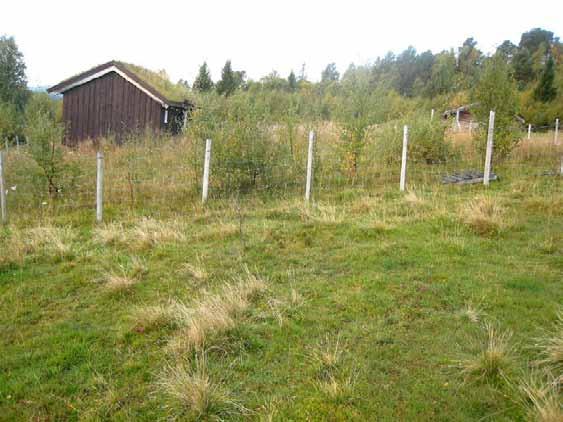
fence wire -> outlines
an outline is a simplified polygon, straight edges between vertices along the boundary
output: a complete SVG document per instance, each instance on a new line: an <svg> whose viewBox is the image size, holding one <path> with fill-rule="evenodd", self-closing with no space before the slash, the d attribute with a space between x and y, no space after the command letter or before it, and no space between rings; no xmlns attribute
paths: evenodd
<svg viewBox="0 0 563 422"><path fill-rule="evenodd" d="M205 141L175 138L152 144L108 145L104 147L104 209L109 218L130 211L153 214L162 213L184 213L201 202L201 194ZM55 173L56 187L51 186L45 175L45 171L33 160L25 145L4 151L4 174L8 216L23 221L75 212L93 220L96 203L96 151L92 148L65 151L65 168ZM253 196L284 199L304 196L307 160L307 136L305 128L289 144L283 139L272 140L280 145L268 149L244 151L213 144L209 185L209 202L236 197ZM398 189L401 165L400 154L387 161L378 156L377 141L368 140L355 155L346 150L333 131L320 128L314 150L312 192L315 201L329 200L346 191L357 189L368 192ZM522 133L522 140L510 155L504 158L493 155L493 172L501 179L553 176L561 173L563 150L560 139L557 144L554 131L546 131L533 130L529 140L525 129ZM453 138L455 147L446 159L438 162L412 157L407 160L407 190L441 185L445 176L466 172L483 172L484 152L477 149L468 131L454 132L447 135ZM409 143L409 151L416 148L416 144Z"/></svg>

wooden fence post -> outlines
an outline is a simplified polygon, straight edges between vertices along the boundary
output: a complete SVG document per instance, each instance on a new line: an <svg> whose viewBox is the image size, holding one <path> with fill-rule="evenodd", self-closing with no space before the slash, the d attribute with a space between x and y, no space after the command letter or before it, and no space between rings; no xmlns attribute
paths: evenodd
<svg viewBox="0 0 563 422"><path fill-rule="evenodd" d="M531 138L531 124L528 124L528 132L527 139L530 140Z"/></svg>
<svg viewBox="0 0 563 422"><path fill-rule="evenodd" d="M488 132L487 139L486 150L485 165L483 182L485 186L488 186L490 177L491 170L491 166L493 147L494 126L495 116L495 112L491 110L490 112Z"/></svg>
<svg viewBox="0 0 563 422"><path fill-rule="evenodd" d="M402 155L401 162L400 185L400 191L405 191L406 181L407 158L408 138L408 127L406 124L403 129L403 136Z"/></svg>
<svg viewBox="0 0 563 422"><path fill-rule="evenodd" d="M559 118L557 118L555 122L555 126L554 143L555 145L559 145L559 141L558 137L559 133Z"/></svg>
<svg viewBox="0 0 563 422"><path fill-rule="evenodd" d="M205 203L207 201L208 195L210 167L211 154L212 140L207 138L206 142L204 162L204 167L202 187L202 203Z"/></svg>
<svg viewBox="0 0 563 422"><path fill-rule="evenodd" d="M103 181L104 163L104 159L102 151L98 151L96 156L97 160L97 168L96 191L96 221L100 224L103 220Z"/></svg>
<svg viewBox="0 0 563 422"><path fill-rule="evenodd" d="M0 216L2 224L7 222L7 215L6 196L6 192L4 178L4 161L3 157L4 155L2 151L0 151L0 211Z"/></svg>
<svg viewBox="0 0 563 422"><path fill-rule="evenodd" d="M313 160L315 137L315 132L311 130L309 134L308 153L307 164L306 187L305 192L305 197L306 203L310 201L312 185L313 169Z"/></svg>

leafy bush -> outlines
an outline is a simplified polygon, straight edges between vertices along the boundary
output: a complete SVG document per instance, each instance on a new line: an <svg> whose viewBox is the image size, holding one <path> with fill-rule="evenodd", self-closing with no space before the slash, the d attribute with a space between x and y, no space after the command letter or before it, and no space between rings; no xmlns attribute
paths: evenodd
<svg viewBox="0 0 563 422"><path fill-rule="evenodd" d="M37 164L40 170L37 175L46 186L50 196L55 197L61 193L63 186L68 187L73 184L80 169L75 165L71 165L65 162L61 145L64 134L64 127L53 120L49 115L42 112L33 113L33 117L28 120L25 129L25 133L27 141L30 146L29 153Z"/></svg>
<svg viewBox="0 0 563 422"><path fill-rule="evenodd" d="M204 140L208 138L213 139L212 156L212 182L218 188L231 192L245 192L253 188L272 189L284 182L283 171L290 163L290 146L286 143L277 142L273 138L271 125L264 111L260 111L248 96L236 94L226 98L211 96L205 96L193 115L188 130L193 142L197 142L202 147L194 149L199 156L194 158L196 166L201 162L199 157L203 158L203 150Z"/></svg>
<svg viewBox="0 0 563 422"><path fill-rule="evenodd" d="M409 131L408 153L409 161L421 162L428 164L433 164L447 161L451 156L451 150L445 138L445 124L437 118L432 121L426 116L412 116L407 120ZM401 158L404 122L396 121L382 125L374 130L373 136L374 138L375 151L374 155L379 160L386 164L391 164L400 162Z"/></svg>

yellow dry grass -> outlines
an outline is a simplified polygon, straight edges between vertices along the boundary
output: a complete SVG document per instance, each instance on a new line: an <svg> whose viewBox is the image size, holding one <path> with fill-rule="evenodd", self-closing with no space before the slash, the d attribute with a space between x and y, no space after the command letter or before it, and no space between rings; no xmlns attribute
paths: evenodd
<svg viewBox="0 0 563 422"><path fill-rule="evenodd" d="M474 198L471 202L461 205L460 212L463 222L473 230L476 234L483 235L488 235L497 233L508 226L509 222L504 208L498 199L492 196L484 195Z"/></svg>

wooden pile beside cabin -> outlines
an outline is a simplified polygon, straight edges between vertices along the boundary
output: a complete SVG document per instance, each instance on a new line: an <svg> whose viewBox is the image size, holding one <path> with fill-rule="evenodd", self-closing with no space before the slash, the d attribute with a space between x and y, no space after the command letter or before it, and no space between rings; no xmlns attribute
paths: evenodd
<svg viewBox="0 0 563 422"><path fill-rule="evenodd" d="M158 132L164 131L176 134L185 126L189 111L194 107L187 99L187 91L158 74L141 67L118 61L110 61L65 80L47 90L51 93L59 93L63 95L63 117L66 127L65 144L74 145L85 139L93 139L103 136L114 136L119 140L128 133L147 130Z"/></svg>

